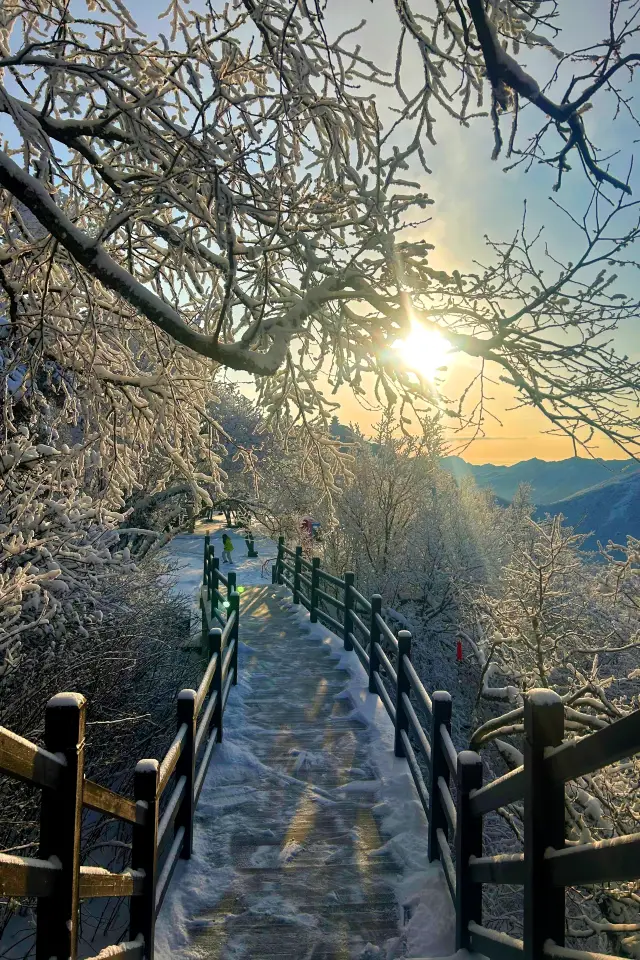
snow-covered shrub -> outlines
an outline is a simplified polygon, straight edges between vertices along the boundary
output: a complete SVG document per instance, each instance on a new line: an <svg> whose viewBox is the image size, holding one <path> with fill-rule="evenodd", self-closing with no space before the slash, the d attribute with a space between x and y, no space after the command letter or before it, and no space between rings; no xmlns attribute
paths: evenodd
<svg viewBox="0 0 640 960"><path fill-rule="evenodd" d="M105 614L86 631L73 624L66 625L65 642L56 648L56 656L26 658L0 681L0 724L36 742L42 742L45 703L50 696L64 689L83 693L88 699L85 760L88 778L130 796L135 762L142 757L162 757L175 733L175 696L182 687L196 685L203 670L198 656L182 649L188 631L189 605L175 597L166 564L146 560L133 571L120 571L99 585L99 607ZM32 856L37 852L39 791L0 776L0 802L3 812L0 828L0 848ZM130 828L86 811L83 832L83 862L120 870L129 863ZM11 938L20 942L20 955L26 955L33 942L33 912L30 904L7 904L0 904L0 937L6 924L11 921ZM118 935L125 932L126 915L119 901L110 901L100 919L101 929L109 922ZM84 918L83 938L90 943L98 917L93 913Z"/></svg>

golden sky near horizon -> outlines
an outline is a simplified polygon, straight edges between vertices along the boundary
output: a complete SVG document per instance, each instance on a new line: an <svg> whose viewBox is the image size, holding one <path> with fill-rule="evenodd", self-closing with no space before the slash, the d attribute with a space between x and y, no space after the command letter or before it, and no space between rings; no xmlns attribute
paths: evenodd
<svg viewBox="0 0 640 960"><path fill-rule="evenodd" d="M498 385L493 390L496 400L492 405L496 415L500 417L501 424L491 421L485 425L486 437L474 439L472 443L465 445L472 435L468 430L457 434L451 431L447 435L451 453L457 453L470 463L490 463L498 465L507 465L534 458L545 460L560 460L575 456L570 438L545 433L549 428L548 422L540 412L529 408L507 409L515 403L506 386ZM347 386L339 390L334 398L340 402L339 420L344 424L357 423L366 434L380 418L380 410L372 411L362 406ZM623 459L623 454L617 446L605 438L599 438L591 448L593 455L605 459ZM579 452L579 457L586 454Z"/></svg>

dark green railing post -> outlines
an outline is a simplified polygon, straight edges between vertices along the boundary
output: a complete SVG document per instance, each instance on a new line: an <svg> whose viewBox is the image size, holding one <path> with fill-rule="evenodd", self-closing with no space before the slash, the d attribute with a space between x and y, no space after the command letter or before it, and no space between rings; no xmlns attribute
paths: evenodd
<svg viewBox="0 0 640 960"><path fill-rule="evenodd" d="M410 682L404 664L404 657L411 658L411 632L402 629L397 635L398 644L396 699L396 713L394 751L396 757L405 757L406 754L402 737L402 732L408 732L409 726L409 721L402 694L410 695Z"/></svg>
<svg viewBox="0 0 640 960"><path fill-rule="evenodd" d="M144 814L144 822L133 825L132 852L132 869L144 871L143 889L141 895L131 898L130 915L130 939L134 940L141 935L144 940L144 960L153 960L155 931L156 907L158 810L159 805L158 790L159 765L156 759L144 759L137 764L134 774L134 796L137 806Z"/></svg>
<svg viewBox="0 0 640 960"><path fill-rule="evenodd" d="M216 638L216 634L221 634L220 628L213 628L209 630L207 638L207 647L208 651L207 668L217 651ZM209 722L207 734L205 739L208 741L211 735L212 731L216 725L216 718L215 707L211 714ZM212 677L212 684L210 688L210 697L214 695L214 681Z"/></svg>
<svg viewBox="0 0 640 960"><path fill-rule="evenodd" d="M209 577L209 567L210 557L209 553L210 549L210 535L208 532L205 536L204 545L204 564L203 581L209 591L210 590Z"/></svg>
<svg viewBox="0 0 640 960"><path fill-rule="evenodd" d="M216 696L216 702L213 712L212 726L216 727L216 741L221 742L223 738L223 688L222 665L223 658L222 641L222 630L219 628L212 628L209 633L209 644L210 656L217 655L217 660L211 687L211 697Z"/></svg>
<svg viewBox="0 0 640 960"><path fill-rule="evenodd" d="M239 633L240 605L240 598L238 592L234 591L231 595L229 613L230 617L235 612L235 618L229 639L230 643L235 641L234 648L231 659L231 666L233 677L232 684L236 686L238 678L238 655Z"/></svg>
<svg viewBox="0 0 640 960"><path fill-rule="evenodd" d="M456 870L456 950L466 949L471 950L469 923L473 922L482 925L482 884L471 882L468 866L471 857L481 857L483 853L483 825L481 816L474 816L470 809L469 795L474 790L481 788L483 779L482 760L476 752L466 750L458 754L457 761Z"/></svg>
<svg viewBox="0 0 640 960"><path fill-rule="evenodd" d="M41 801L39 857L44 861L54 857L60 862L60 873L55 882L52 895L38 900L36 924L36 960L48 960L52 957L76 960L78 951L81 833L83 795L86 700L81 694L61 693L51 698L46 705L44 739L47 750L64 756L66 765L61 784L55 789L43 788Z"/></svg>
<svg viewBox="0 0 640 960"><path fill-rule="evenodd" d="M248 558L254 558L258 557L258 553L255 549L254 538L252 534L248 533L247 537L245 538L245 542L247 546L247 554Z"/></svg>
<svg viewBox="0 0 640 960"><path fill-rule="evenodd" d="M376 594L371 597L370 637L369 652L370 661L369 666L369 684L368 689L370 693L378 693L374 678L375 674L379 672L379 658L375 648L376 643L380 644L381 631L377 620L377 616L381 616L382 606L382 598L380 594Z"/></svg>
<svg viewBox="0 0 640 960"><path fill-rule="evenodd" d="M549 883L545 853L546 849L562 850L565 845L565 795L564 784L545 775L545 748L561 745L564 734L564 705L557 694L547 689L529 691L524 701L524 862L525 866L523 943L525 960L531 960L543 956L545 942L549 940L561 948L564 944L565 928L565 887L554 887Z"/></svg>
<svg viewBox="0 0 640 960"><path fill-rule="evenodd" d="M353 632L353 621L351 616L351 612L353 605L353 598L352 587L354 586L355 574L351 572L345 572L344 577L344 595L343 600L344 604L343 633L344 647L346 651L353 651L353 644L350 636Z"/></svg>
<svg viewBox="0 0 640 960"><path fill-rule="evenodd" d="M176 766L176 780L183 776L186 780L185 792L176 816L175 826L177 830L182 826L185 831L180 855L181 859L190 859L193 848L195 758L196 715L195 710L196 692L192 689L182 689L178 695L177 702L177 725L179 730L183 723L187 728L187 733L182 752Z"/></svg>
<svg viewBox="0 0 640 960"><path fill-rule="evenodd" d="M440 849L437 834L441 830L448 839L448 824L445 811L443 807L438 782L440 777L448 787L450 778L449 769L443 749L441 730L443 724L450 733L451 723L452 702L450 694L445 691L434 691L432 698L431 747L432 752L431 763L431 774L429 786L429 820L428 854L430 862L440 858Z"/></svg>
<svg viewBox="0 0 640 960"><path fill-rule="evenodd" d="M229 571L227 577L227 601L231 601L230 600L232 593L236 591L236 585L237 575L235 571ZM231 608L227 607L228 615Z"/></svg>
<svg viewBox="0 0 640 960"><path fill-rule="evenodd" d="M211 557L210 578L211 585L210 589L211 607L210 606L211 612L210 616L213 617L213 611L218 609L218 598L216 592L219 588L219 581L218 577L219 565L219 558L215 557Z"/></svg>
<svg viewBox="0 0 640 960"><path fill-rule="evenodd" d="M315 623L317 622L317 591L319 583L320 562L320 558L314 557L312 560L310 597L310 622Z"/></svg>
<svg viewBox="0 0 640 960"><path fill-rule="evenodd" d="M295 605L299 604L301 563L302 557L302 546L297 546L295 551L294 570L292 603Z"/></svg>
<svg viewBox="0 0 640 960"><path fill-rule="evenodd" d="M283 567L282 566L284 553L285 541L284 535L278 538L278 550L276 564L276 580L277 584L282 585L283 581L282 580Z"/></svg>

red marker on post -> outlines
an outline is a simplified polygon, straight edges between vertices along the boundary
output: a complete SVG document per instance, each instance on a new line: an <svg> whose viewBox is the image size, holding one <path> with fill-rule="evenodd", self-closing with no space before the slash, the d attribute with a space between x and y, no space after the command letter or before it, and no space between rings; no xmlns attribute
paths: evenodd
<svg viewBox="0 0 640 960"><path fill-rule="evenodd" d="M460 639L457 640L456 655L456 660L459 662L463 660L462 644Z"/></svg>

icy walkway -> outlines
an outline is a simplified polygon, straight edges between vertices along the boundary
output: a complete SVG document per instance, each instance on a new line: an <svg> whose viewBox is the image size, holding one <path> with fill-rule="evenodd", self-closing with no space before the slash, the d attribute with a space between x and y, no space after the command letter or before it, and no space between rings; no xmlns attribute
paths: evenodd
<svg viewBox="0 0 640 960"><path fill-rule="evenodd" d="M426 825L405 762L392 757L392 728L376 698L366 692L366 677L355 655L342 653L342 642L290 605L284 589L259 582L260 567L272 548L268 541L258 544L260 560L248 562L243 541L235 537L238 584L247 585L241 599L240 683L230 696L225 718L224 742L215 754L197 810L193 860L179 867L159 921L157 955L162 958L210 958L214 960L337 960L442 956L452 953L453 913L438 865L428 866L426 855ZM175 544L187 571L201 561L203 540L197 535ZM193 565L188 562L188 540L192 543Z"/></svg>

